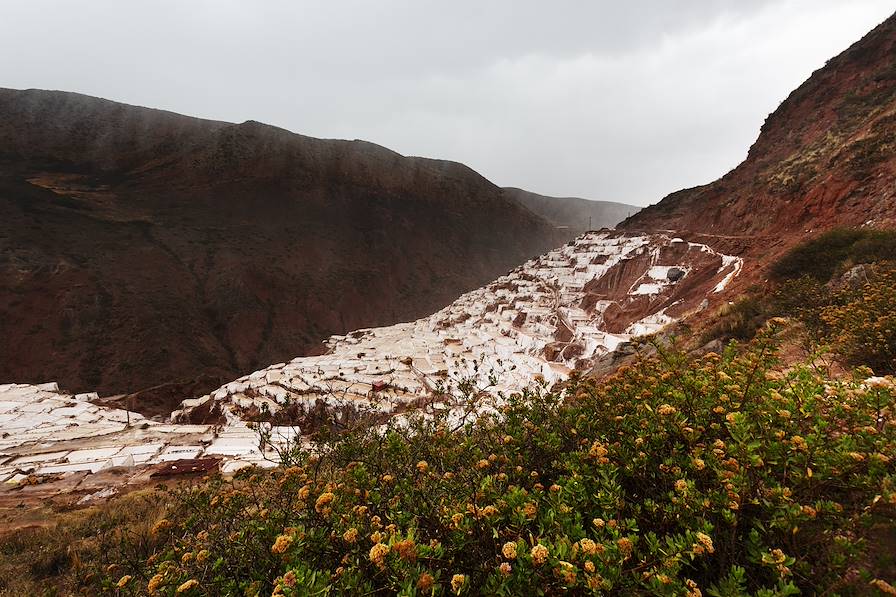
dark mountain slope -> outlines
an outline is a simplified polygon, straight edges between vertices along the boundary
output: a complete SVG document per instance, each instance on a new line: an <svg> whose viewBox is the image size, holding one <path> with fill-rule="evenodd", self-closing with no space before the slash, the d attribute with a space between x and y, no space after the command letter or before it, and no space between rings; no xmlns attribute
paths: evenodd
<svg viewBox="0 0 896 597"><path fill-rule="evenodd" d="M550 247L551 226L504 196L501 190L461 164L406 157L368 142L313 139L254 122L237 125L203 120L64 92L0 90L0 331L0 381L58 380L68 388L117 393L206 375L226 380L253 369L318 349L320 341L331 334L418 318Z"/></svg>
<svg viewBox="0 0 896 597"><path fill-rule="evenodd" d="M597 201L573 197L553 197L541 195L513 187L504 187L505 193L531 211L547 220L556 226L567 227L568 237L572 238L585 232L589 229L612 228L627 217L639 211L640 207L615 202Z"/></svg>
<svg viewBox="0 0 896 597"><path fill-rule="evenodd" d="M779 249L797 242L806 232L838 226L884 225L896 223L896 44L896 14L816 72L796 90L768 117L745 161L722 178L707 185L677 192L626 220L620 227L628 229L673 229L721 235L767 235ZM751 249L758 254L769 249L767 238Z"/></svg>

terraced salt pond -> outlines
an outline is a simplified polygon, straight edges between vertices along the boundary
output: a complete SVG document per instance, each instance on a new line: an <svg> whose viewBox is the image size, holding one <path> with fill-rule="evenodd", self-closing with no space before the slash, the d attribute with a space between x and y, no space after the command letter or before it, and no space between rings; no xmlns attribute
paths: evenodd
<svg viewBox="0 0 896 597"><path fill-rule="evenodd" d="M385 418L414 410L422 399L437 399L442 389L471 376L492 376L495 383L488 388L492 395L519 391L539 377L550 383L566 378L573 370L587 371L597 359L634 337L655 332L670 323L706 306L740 272L742 260L669 235L634 235L605 231L589 233L566 245L530 261L488 285L465 294L440 311L419 320L329 338L327 354L295 359L248 374L200 398L187 397L168 422L152 421L137 414L94 404L96 394L68 394L53 385L0 384L0 480L11 487L36 478L96 475L105 471L124 471L124 483L154 467L170 471L197 461L212 462L227 473L248 465L273 466L278 448L301 439L296 417L315 409L338 413L360 410ZM290 423L272 427L272 441L264 446L244 418L263 411L276 415L290 412ZM200 413L220 413L214 424L192 424L205 421Z"/></svg>

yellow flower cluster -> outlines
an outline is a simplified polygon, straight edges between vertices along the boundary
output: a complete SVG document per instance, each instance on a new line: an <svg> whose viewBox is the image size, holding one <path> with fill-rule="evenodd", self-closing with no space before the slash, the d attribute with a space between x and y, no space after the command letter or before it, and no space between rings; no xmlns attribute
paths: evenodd
<svg viewBox="0 0 896 597"><path fill-rule="evenodd" d="M591 556L597 554L597 544L591 539L586 538L579 541L579 546L583 554Z"/></svg>
<svg viewBox="0 0 896 597"><path fill-rule="evenodd" d="M420 591L427 592L431 590L434 584L434 579L432 575L426 572L423 572L418 579L416 586Z"/></svg>
<svg viewBox="0 0 896 597"><path fill-rule="evenodd" d="M176 590L176 594L180 594L185 593L199 586L198 580L192 579L181 584Z"/></svg>
<svg viewBox="0 0 896 597"><path fill-rule="evenodd" d="M565 585L575 585L577 575L575 567L569 562L563 561L558 562L559 566L555 569L555 573Z"/></svg>
<svg viewBox="0 0 896 597"><path fill-rule="evenodd" d="M283 577L282 582L284 586L289 587L295 587L297 583L297 577L294 571L290 570Z"/></svg>
<svg viewBox="0 0 896 597"><path fill-rule="evenodd" d="M530 553L533 562L537 567L545 563L549 555L548 549L544 546L540 544L537 544L531 548Z"/></svg>
<svg viewBox="0 0 896 597"><path fill-rule="evenodd" d="M701 554L704 550L710 554L714 553L714 546L711 537L704 533L698 532L696 535L697 543L694 544L694 551Z"/></svg>
<svg viewBox="0 0 896 597"><path fill-rule="evenodd" d="M454 593L459 593L462 588L466 582L466 578L465 575L459 574L454 574L451 581L451 586Z"/></svg>
<svg viewBox="0 0 896 597"><path fill-rule="evenodd" d="M537 511L537 507L535 503L531 502L527 502L523 507L523 513L526 517L530 519L535 518Z"/></svg>
<svg viewBox="0 0 896 597"><path fill-rule="evenodd" d="M411 563L415 562L417 557L417 551L415 543L411 538L396 542L392 547L392 550L394 550L402 560Z"/></svg>
<svg viewBox="0 0 896 597"><path fill-rule="evenodd" d="M164 579L162 574L155 574L149 581L147 585L147 592L151 595L155 594L158 589L163 585Z"/></svg>
<svg viewBox="0 0 896 597"><path fill-rule="evenodd" d="M491 517L497 515L499 511L495 506L491 505L487 505L480 511L481 517Z"/></svg>
<svg viewBox="0 0 896 597"><path fill-rule="evenodd" d="M385 557L390 551L390 547L383 543L375 543L369 552L369 558L371 562L381 569L385 569Z"/></svg>
<svg viewBox="0 0 896 597"><path fill-rule="evenodd" d="M275 541L271 548L271 552L275 554L281 554L285 553L293 542L293 537L290 535L279 535Z"/></svg>
<svg viewBox="0 0 896 597"><path fill-rule="evenodd" d="M869 584L876 588L883 594L896 596L896 587L885 581L880 579L873 579Z"/></svg>
<svg viewBox="0 0 896 597"><path fill-rule="evenodd" d="M506 542L502 548L502 553L506 559L511 560L515 560L517 556L517 551L516 544L512 542Z"/></svg>
<svg viewBox="0 0 896 597"><path fill-rule="evenodd" d="M606 447L599 441L595 441L592 445L589 451L589 456L593 458L599 458L606 457L608 451Z"/></svg>
<svg viewBox="0 0 896 597"><path fill-rule="evenodd" d="M687 589L686 597L702 597L702 593L697 584L692 579L687 579L685 584Z"/></svg>
<svg viewBox="0 0 896 597"><path fill-rule="evenodd" d="M154 525L151 530L151 534L156 535L163 531L167 530L173 527L175 525L171 521L166 518L163 518Z"/></svg>
<svg viewBox="0 0 896 597"><path fill-rule="evenodd" d="M330 509L329 505L334 501L335 497L332 492L323 492L317 499L315 503L315 509L318 513L325 514L329 513Z"/></svg>

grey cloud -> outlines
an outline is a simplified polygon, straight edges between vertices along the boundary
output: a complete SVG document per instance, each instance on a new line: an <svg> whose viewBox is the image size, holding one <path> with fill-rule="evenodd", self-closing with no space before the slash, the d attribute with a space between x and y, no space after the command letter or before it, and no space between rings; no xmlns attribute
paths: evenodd
<svg viewBox="0 0 896 597"><path fill-rule="evenodd" d="M498 184L519 186L547 194L574 195L647 204L678 188L711 181L742 159L767 113L815 69L889 15L893 7L883 0L679 1L600 2L495 0L445 3L426 0L334 1L141 1L99 0L91 2L32 0L3 7L0 28L0 86L66 89L199 116L235 121L256 119L314 136L364 138L408 154L454 159L468 164Z"/></svg>

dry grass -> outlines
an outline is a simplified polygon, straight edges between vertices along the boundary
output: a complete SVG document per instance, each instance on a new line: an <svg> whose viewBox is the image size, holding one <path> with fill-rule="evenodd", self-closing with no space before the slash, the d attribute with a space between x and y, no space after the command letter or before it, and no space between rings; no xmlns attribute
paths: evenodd
<svg viewBox="0 0 896 597"><path fill-rule="evenodd" d="M18 513L15 524L0 531L0 596L94 594L99 590L96 584L102 575L102 562L112 559L119 561L138 561L148 555L155 547L150 530L157 521L162 518L165 505L159 502L159 493L153 490L141 490L114 499L101 505L64 511L40 507Z"/></svg>

